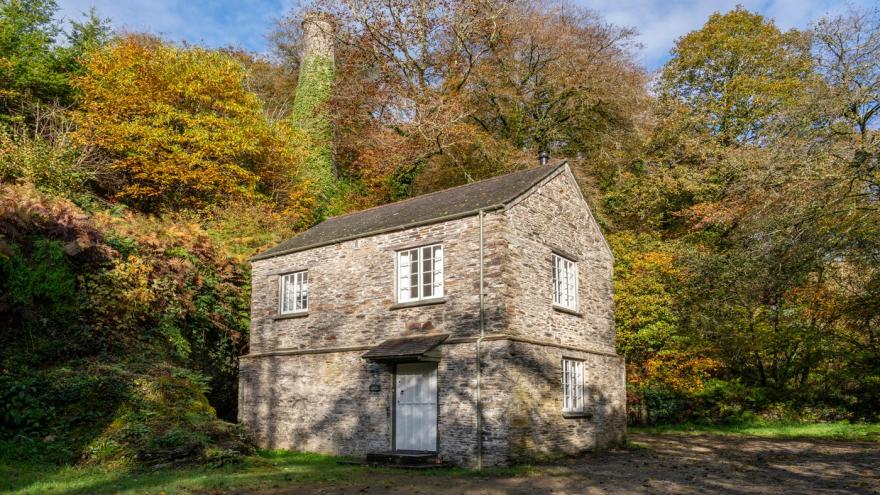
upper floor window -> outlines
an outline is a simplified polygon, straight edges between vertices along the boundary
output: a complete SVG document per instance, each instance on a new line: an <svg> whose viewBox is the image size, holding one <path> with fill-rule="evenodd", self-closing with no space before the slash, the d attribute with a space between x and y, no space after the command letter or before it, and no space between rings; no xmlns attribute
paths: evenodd
<svg viewBox="0 0 880 495"><path fill-rule="evenodd" d="M577 310L577 296L578 288L577 265L575 262L554 253L552 256L553 261L552 272L553 294L553 304L571 310Z"/></svg>
<svg viewBox="0 0 880 495"><path fill-rule="evenodd" d="M398 302L408 302L443 297L443 250L440 244L426 246L404 250L397 252L397 280Z"/></svg>
<svg viewBox="0 0 880 495"><path fill-rule="evenodd" d="M563 399L563 412L584 412L584 365L583 361L564 358L562 360L562 377Z"/></svg>
<svg viewBox="0 0 880 495"><path fill-rule="evenodd" d="M309 289L308 280L308 271L305 270L287 274L280 277L280 300L279 311L281 315L299 313L308 311L308 293Z"/></svg>

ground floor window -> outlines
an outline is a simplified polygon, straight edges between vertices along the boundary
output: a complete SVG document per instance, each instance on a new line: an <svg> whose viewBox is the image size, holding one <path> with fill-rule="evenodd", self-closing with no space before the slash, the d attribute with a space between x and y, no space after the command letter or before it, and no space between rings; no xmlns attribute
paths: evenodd
<svg viewBox="0 0 880 495"><path fill-rule="evenodd" d="M562 377L563 399L563 412L583 412L584 408L584 370L583 361L565 358L562 358Z"/></svg>

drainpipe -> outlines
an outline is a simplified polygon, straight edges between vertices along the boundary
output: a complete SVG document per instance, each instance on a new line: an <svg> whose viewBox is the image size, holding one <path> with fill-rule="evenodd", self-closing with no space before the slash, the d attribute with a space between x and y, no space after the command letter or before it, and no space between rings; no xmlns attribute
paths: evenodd
<svg viewBox="0 0 880 495"><path fill-rule="evenodd" d="M477 470L481 472L483 457L482 432L481 382L481 345L485 335L484 312L484 262L483 258L484 244L484 211L480 209L479 214L479 329L480 333L476 343L476 389L475 393L476 411L477 451Z"/></svg>

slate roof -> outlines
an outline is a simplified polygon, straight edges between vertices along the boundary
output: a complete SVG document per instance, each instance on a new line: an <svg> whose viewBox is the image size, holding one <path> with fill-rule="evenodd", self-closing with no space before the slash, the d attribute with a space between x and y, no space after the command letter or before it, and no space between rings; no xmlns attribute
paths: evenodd
<svg viewBox="0 0 880 495"><path fill-rule="evenodd" d="M533 186L564 165L565 161L556 161L549 164L515 172L473 183L451 188L364 210L330 218L299 234L255 256L254 260L264 259L375 234L469 216L482 210L486 211L501 208L524 193Z"/></svg>
<svg viewBox="0 0 880 495"><path fill-rule="evenodd" d="M382 342L361 357L365 359L377 361L402 360L417 360L421 357L435 348L445 341L449 336L449 334L432 334L416 336L393 338Z"/></svg>

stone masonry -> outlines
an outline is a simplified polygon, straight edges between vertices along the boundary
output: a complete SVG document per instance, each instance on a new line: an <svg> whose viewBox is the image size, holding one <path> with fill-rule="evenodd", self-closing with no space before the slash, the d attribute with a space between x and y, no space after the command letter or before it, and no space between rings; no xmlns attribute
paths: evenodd
<svg viewBox="0 0 880 495"><path fill-rule="evenodd" d="M448 333L438 364L438 454L446 461L473 467L478 445L476 390L476 341L480 334L480 216L473 215L362 237L254 261L250 355L240 358L239 417L263 446L348 455L393 450L394 364L368 362L360 357L381 341L401 336ZM485 338L481 345L481 392L483 465L499 465L575 454L622 441L625 433L625 388L623 360L615 354L611 276L612 256L567 165L562 165L504 207L486 211L483 224L483 269ZM423 305L396 304L394 287L396 250L441 242L444 250L444 299ZM561 311L551 305L551 254L555 252L577 261L579 285L577 312ZM563 357L584 360L587 412L568 418L562 414L561 363ZM293 317L278 316L279 276L303 269L309 269L309 313Z"/></svg>

